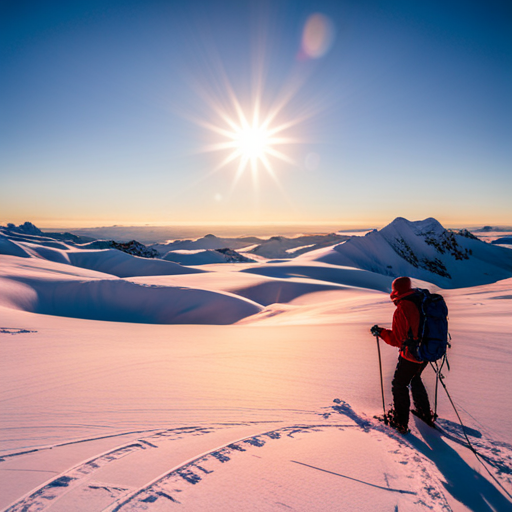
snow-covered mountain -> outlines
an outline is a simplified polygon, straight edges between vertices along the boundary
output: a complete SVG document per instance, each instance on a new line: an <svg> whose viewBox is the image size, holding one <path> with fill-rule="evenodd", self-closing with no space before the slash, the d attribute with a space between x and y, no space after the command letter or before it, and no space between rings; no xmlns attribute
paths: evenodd
<svg viewBox="0 0 512 512"><path fill-rule="evenodd" d="M12 223L8 223L6 227L0 226L0 232L7 234L13 239L27 240L27 237L34 236L39 239L60 240L68 243L81 244L88 243L93 241L96 239L90 237L80 236L67 232L62 233L60 232L43 232L33 224L30 222L26 222L18 226L17 226Z"/></svg>
<svg viewBox="0 0 512 512"><path fill-rule="evenodd" d="M163 244L154 244L149 247L156 250L162 257L171 251L179 251L184 250L188 251L201 250L215 250L228 248L233 250L237 250L257 244L261 244L263 240L259 238L255 237L227 238L221 238L212 234L208 234L203 237L196 240L176 240Z"/></svg>
<svg viewBox="0 0 512 512"><path fill-rule="evenodd" d="M86 237L78 236L67 232L63 233L43 232L33 224L28 221L18 226L10 223L5 227L0 226L0 233L14 241L25 242L66 250L70 247L76 247L80 249L115 249L136 256L146 258L155 258L159 255L157 251L147 247L143 244L135 240L124 243L119 243L112 240L96 240ZM54 243L57 241L62 243Z"/></svg>
<svg viewBox="0 0 512 512"><path fill-rule="evenodd" d="M335 244L348 239L349 236L332 233L329 234L304 235L290 238L282 236L274 236L268 239L263 239L256 237L226 238L220 238L210 234L196 240L177 240L164 244L156 244L149 247L156 249L163 258L181 262L175 255L176 251L194 251L217 250L241 250L267 259L286 258L294 258L306 252ZM206 259L203 255L199 260Z"/></svg>
<svg viewBox="0 0 512 512"><path fill-rule="evenodd" d="M250 253L270 259L281 258L293 258L310 251L333 245L351 238L349 236L332 233L330 234L306 235L290 238L279 236L274 236L267 240L263 241L256 247L249 251Z"/></svg>
<svg viewBox="0 0 512 512"><path fill-rule="evenodd" d="M146 258L156 258L160 256L154 248L149 248L143 244L135 240L124 243L120 243L110 240L96 240L98 241L91 242L87 244L83 244L77 247L84 249L116 249L135 256Z"/></svg>
<svg viewBox="0 0 512 512"><path fill-rule="evenodd" d="M218 263L250 263L255 261L229 248L223 248L219 249L193 250L180 250L170 251L165 254L162 259L185 265L198 265Z"/></svg>
<svg viewBox="0 0 512 512"><path fill-rule="evenodd" d="M303 235L291 238L275 236L265 240L255 237L233 238L220 238L211 234L195 240L177 240L169 243L146 246L134 240L125 244L105 239L84 243L84 239L68 233L56 234L44 233L31 223L15 226L0 227L0 253L26 257L33 256L124 276L143 275L177 274L200 271L196 269L186 269L179 265L200 265L216 263L252 263L251 254L256 259L294 259L298 265L314 261L366 270L391 277L405 275L435 284L443 288L456 288L480 285L512 277L512 253L509 247L483 241L465 229L456 232L445 229L435 218L412 222L399 217L383 229L371 231L364 236L351 236L336 234ZM133 256L153 259L152 265L144 265Z"/></svg>
<svg viewBox="0 0 512 512"><path fill-rule="evenodd" d="M154 253L147 250L145 246L134 241L127 244L120 244L110 241L97 241L87 244L76 244L70 241L62 242L44 235L25 234L18 232L13 232L8 228L0 227L0 255L6 255L24 258L35 258L110 274L119 277L158 275L172 275L203 272L202 270L184 267L172 262L154 258ZM140 257L142 252L146 252L145 257Z"/></svg>
<svg viewBox="0 0 512 512"><path fill-rule="evenodd" d="M512 253L509 249L488 244L479 240L467 230L456 232L447 230L436 220L431 218L421 221L412 222L399 217L383 229L371 231L365 237L354 237L343 243L330 248L312 252L300 257L301 259L359 268L386 275L393 276L405 275L433 283L444 288L455 288L473 286L489 283L512 277Z"/></svg>

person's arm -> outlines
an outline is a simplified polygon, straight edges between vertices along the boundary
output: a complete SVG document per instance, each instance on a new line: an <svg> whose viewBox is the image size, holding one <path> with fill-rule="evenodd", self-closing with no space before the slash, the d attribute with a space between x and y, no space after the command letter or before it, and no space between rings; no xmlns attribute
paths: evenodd
<svg viewBox="0 0 512 512"><path fill-rule="evenodd" d="M393 317L392 326L391 330L383 328L380 332L381 338L388 344L400 348L404 340L403 335L407 328L407 320L405 316L402 308L398 305L394 313Z"/></svg>

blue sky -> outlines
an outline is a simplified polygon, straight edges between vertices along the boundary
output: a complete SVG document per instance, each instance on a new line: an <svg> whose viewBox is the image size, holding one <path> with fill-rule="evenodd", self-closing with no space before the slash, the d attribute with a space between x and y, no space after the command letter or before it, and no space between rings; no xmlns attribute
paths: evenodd
<svg viewBox="0 0 512 512"><path fill-rule="evenodd" d="M145 223L158 224L217 222L258 223L262 222L333 223L341 225L383 225L400 215L413 220L432 216L447 224L512 224L512 6L510 2L400 1L188 1L18 1L0 2L0 223L30 221L42 226L72 226ZM259 101L262 120L275 113L267 128L285 127L275 135L287 140L269 150L278 150L285 160L268 153L268 168L257 157L254 172L249 164L241 173L239 156L217 170L234 148L211 151L212 145L225 143L232 128L221 118L225 115L239 126L235 103L251 124L254 106ZM305 53L304 30L316 13L325 21L324 49L318 56Z"/></svg>

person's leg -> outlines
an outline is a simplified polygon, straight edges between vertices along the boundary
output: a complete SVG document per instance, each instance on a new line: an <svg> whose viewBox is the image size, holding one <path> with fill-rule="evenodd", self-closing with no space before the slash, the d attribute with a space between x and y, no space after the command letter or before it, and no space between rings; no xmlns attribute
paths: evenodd
<svg viewBox="0 0 512 512"><path fill-rule="evenodd" d="M406 428L408 426L410 405L409 386L413 378L421 368L422 364L409 361L399 356L399 358L392 383L392 390L394 402L394 420L397 424Z"/></svg>
<svg viewBox="0 0 512 512"><path fill-rule="evenodd" d="M427 392L421 378L421 375L428 363L426 362L420 365L421 366L417 373L413 377L410 384L414 406L420 417L424 417L427 419L431 419L431 413L430 404Z"/></svg>

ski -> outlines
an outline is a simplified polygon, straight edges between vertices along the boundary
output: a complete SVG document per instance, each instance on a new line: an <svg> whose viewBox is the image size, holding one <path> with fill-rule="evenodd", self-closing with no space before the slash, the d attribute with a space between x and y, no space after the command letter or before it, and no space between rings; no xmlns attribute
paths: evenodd
<svg viewBox="0 0 512 512"><path fill-rule="evenodd" d="M420 414L415 410L411 409L411 413L418 418L424 423L428 426L434 429L439 430L437 425L435 424L435 420L427 421L424 417L424 416Z"/></svg>
<svg viewBox="0 0 512 512"><path fill-rule="evenodd" d="M418 415L416 411L412 410L411 409L411 413L421 420L424 424L435 430L441 435L446 438L462 446L471 450L471 451L475 451L465 440L450 432L443 428L439 424L426 422L421 415ZM484 456L481 457L487 460L489 459Z"/></svg>

